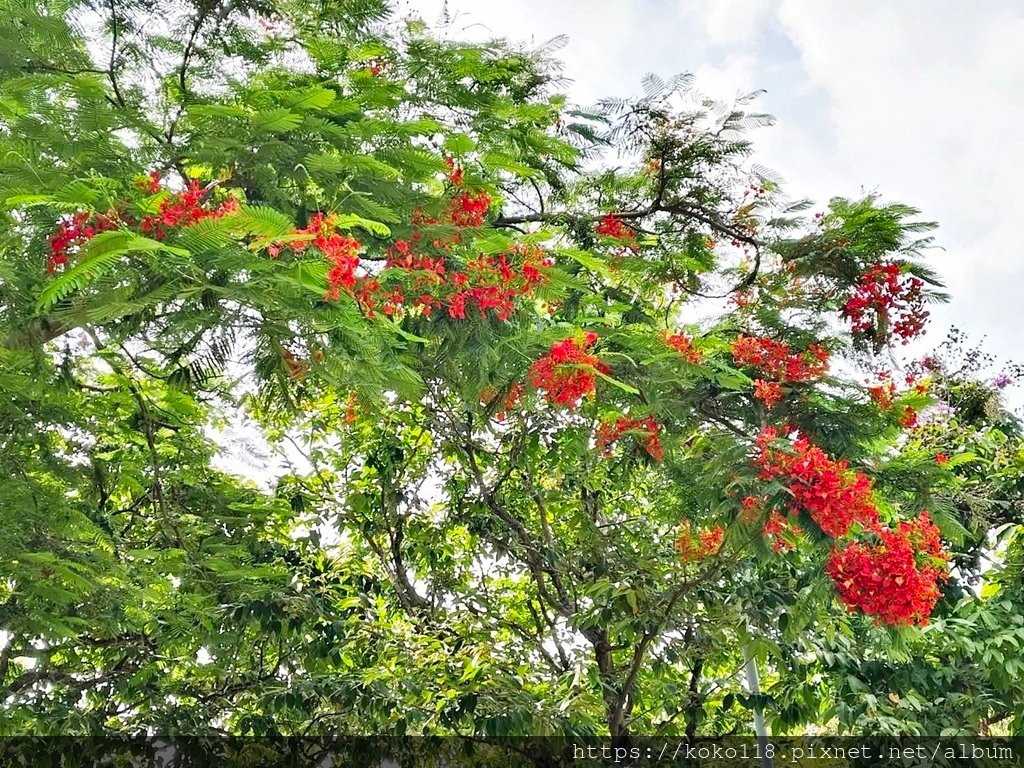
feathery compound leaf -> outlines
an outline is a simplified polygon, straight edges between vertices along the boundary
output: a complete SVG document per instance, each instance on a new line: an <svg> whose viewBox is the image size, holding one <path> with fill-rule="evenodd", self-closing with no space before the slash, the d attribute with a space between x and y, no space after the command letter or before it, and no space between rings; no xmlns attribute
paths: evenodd
<svg viewBox="0 0 1024 768"><path fill-rule="evenodd" d="M227 227L241 230L247 234L265 237L274 237L287 234L295 228L295 222L288 216L268 206L243 205L239 209L224 216L221 220Z"/></svg>
<svg viewBox="0 0 1024 768"><path fill-rule="evenodd" d="M282 95L281 102L290 109L301 110L309 110L322 109L334 102L337 96L336 92L327 88L313 88Z"/></svg>
<svg viewBox="0 0 1024 768"><path fill-rule="evenodd" d="M393 166L375 158L362 155L335 153L321 153L305 157L304 165L311 171L332 174L340 174L357 175L361 173L387 180L394 180L401 177L401 171Z"/></svg>
<svg viewBox="0 0 1024 768"><path fill-rule="evenodd" d="M354 194L345 199L345 208L357 208L372 219L396 224L400 223L404 220L397 212L375 201L371 196L364 194Z"/></svg>
<svg viewBox="0 0 1024 768"><path fill-rule="evenodd" d="M384 223L365 218L356 214L344 213L332 215L332 221L337 228L346 229L360 228L380 237L390 237L391 231L389 227Z"/></svg>
<svg viewBox="0 0 1024 768"><path fill-rule="evenodd" d="M646 97L649 99L655 99L665 94L667 87L666 82L659 76L653 73L648 73L640 80Z"/></svg>
<svg viewBox="0 0 1024 768"><path fill-rule="evenodd" d="M300 125L302 121L302 116L282 107L261 112L251 117L250 122L255 133L282 133L292 130Z"/></svg>
<svg viewBox="0 0 1024 768"><path fill-rule="evenodd" d="M188 257L189 252L124 230L116 230L98 234L87 243L75 264L72 268L57 278L43 290L38 299L36 308L39 313L45 312L72 293L84 288L114 265L121 256L133 252L150 252L165 251Z"/></svg>

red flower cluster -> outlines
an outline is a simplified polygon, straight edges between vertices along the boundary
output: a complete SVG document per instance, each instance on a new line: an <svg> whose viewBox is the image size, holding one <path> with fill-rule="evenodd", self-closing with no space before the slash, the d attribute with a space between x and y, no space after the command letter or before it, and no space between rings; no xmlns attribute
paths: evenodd
<svg viewBox="0 0 1024 768"><path fill-rule="evenodd" d="M514 311L514 301L517 296L531 294L546 279L540 268L550 266L551 262L538 251L523 248L515 252L522 257L519 265L513 265L506 254L495 256L480 256L466 263L466 274L454 273L451 280L457 285L470 287L452 294L448 302L448 312L451 317L465 319L465 306L475 306L482 318L492 308L499 319L506 320Z"/></svg>
<svg viewBox="0 0 1024 768"><path fill-rule="evenodd" d="M894 382L889 378L890 374L886 372L881 373L881 383L868 387L868 393L872 400L882 411L889 411L895 404L898 393ZM904 429L911 429L918 425L918 413L913 406L906 405L898 413L898 422ZM917 382L912 375L908 375L905 380L908 386L913 385L915 393L923 395L928 393L930 385L928 381Z"/></svg>
<svg viewBox="0 0 1024 768"><path fill-rule="evenodd" d="M357 392L353 391L349 393L345 403L345 423L348 425L352 425L358 420L359 412L359 404Z"/></svg>
<svg viewBox="0 0 1024 768"><path fill-rule="evenodd" d="M232 196L215 208L204 208L202 204L207 191L194 178L185 191L171 194L160 202L157 213L142 217L138 225L142 232L151 235L157 239L163 239L169 229L190 225L207 218L218 218L239 208L239 200Z"/></svg>
<svg viewBox="0 0 1024 768"><path fill-rule="evenodd" d="M675 542L676 548L680 554L680 558L684 563L695 562L719 551L724 539L724 529L717 524L711 528L702 530L698 533L694 532L688 522L684 520L680 525L680 533Z"/></svg>
<svg viewBox="0 0 1024 768"><path fill-rule="evenodd" d="M755 302L754 292L750 289L746 289L732 293L728 301L738 309L742 310L751 305Z"/></svg>
<svg viewBox="0 0 1024 768"><path fill-rule="evenodd" d="M467 262L464 270L449 270L444 257L421 256L414 253L410 241L398 241L393 246L386 267L406 273L403 278L407 286L418 296L413 303L429 317L434 309L444 307L452 319L466 319L466 309L475 308L480 317L486 317L490 310L501 320L507 320L515 311L515 300L521 296L531 296L547 279L545 271L553 262L536 246L517 245L507 253L494 256L481 255ZM405 300L401 285L394 285L386 295L383 310L388 316L401 311ZM379 282L374 281L370 286L375 290L361 294L360 301L371 317L377 307L373 294L380 292Z"/></svg>
<svg viewBox="0 0 1024 768"><path fill-rule="evenodd" d="M938 583L948 577L944 565L948 558L942 551L940 533L925 510L916 520L901 522L894 531L877 527L872 530L876 542L852 542L833 550L825 569L834 582L840 598L852 610L858 609L884 623L895 625L925 624L940 595Z"/></svg>
<svg viewBox="0 0 1024 768"><path fill-rule="evenodd" d="M817 344L812 344L803 352L793 352L786 342L760 337L740 335L732 344L733 358L737 364L753 367L775 381L759 378L754 381L754 396L763 402L770 411L782 397L782 388L779 382L799 383L809 381L821 376L827 371L829 354L825 348Z"/></svg>
<svg viewBox="0 0 1024 768"><path fill-rule="evenodd" d="M159 172L154 170L148 174L140 177L135 180L135 186L145 193L152 195L157 193L161 187L160 176Z"/></svg>
<svg viewBox="0 0 1024 768"><path fill-rule="evenodd" d="M752 496L746 496L741 502L741 519L746 523L751 523L762 513L762 501L758 497Z"/></svg>
<svg viewBox="0 0 1024 768"><path fill-rule="evenodd" d="M732 352L735 362L739 365L747 365L756 368L766 376L777 380L795 383L808 381L821 377L828 369L829 352L819 344L812 344L803 352L793 352L786 342L773 340L768 338L740 335L732 344Z"/></svg>
<svg viewBox="0 0 1024 768"><path fill-rule="evenodd" d="M896 394L895 384L890 380L886 380L876 385L868 387L868 393L871 398L881 410L887 410L892 407Z"/></svg>
<svg viewBox="0 0 1024 768"><path fill-rule="evenodd" d="M792 453L784 453L770 447L778 434L769 427L759 435L756 464L761 468L761 479L784 478L793 496L792 515L805 510L829 537L838 539L854 532L853 523L859 523L861 538L835 545L825 569L834 582L840 599L852 609L858 609L888 624L925 623L939 595L937 583L946 577L945 562L949 559L942 549L940 533L924 511L915 520L900 522L894 529L883 526L871 498L871 482L864 474L849 470L845 461L833 461L804 438L795 440ZM774 550L789 548L781 534L793 528L793 521L773 510L763 534L772 539Z"/></svg>
<svg viewBox="0 0 1024 768"><path fill-rule="evenodd" d="M622 222L623 221L614 215L606 215L595 227L595 233L600 236L622 241L632 241L635 237L634 232Z"/></svg>
<svg viewBox="0 0 1024 768"><path fill-rule="evenodd" d="M906 429L911 429L918 425L918 416L917 412L913 407L909 405L905 407L900 416L899 421L900 426Z"/></svg>
<svg viewBox="0 0 1024 768"><path fill-rule="evenodd" d="M494 256L481 255L467 262L464 270L450 269L445 257L418 253L414 246L423 238L417 232L411 240L396 241L387 251L386 272L382 276L358 275L360 242L337 232L331 216L317 212L305 228L296 230L296 234L313 235L313 245L324 254L332 265L328 278L327 298L337 300L342 290L352 295L371 319L379 311L389 317L401 316L410 305L430 317L436 309L446 308L449 318L465 320L467 308L475 308L482 318L492 311L500 320L507 320L514 312L516 299L521 296L529 296L548 279L544 271L553 263L540 248L530 245L515 245L508 252ZM272 257L278 256L285 247L300 253L308 245L306 240L271 245L268 250Z"/></svg>
<svg viewBox="0 0 1024 768"><path fill-rule="evenodd" d="M765 480L780 478L786 482L793 497L791 514L804 511L814 520L825 534L833 538L844 536L853 524L870 525L877 523L878 513L871 497L871 480L861 472L849 470L846 461L833 461L821 449L802 437L795 441L792 453L775 450L770 445L778 437L774 428L766 428L757 437L759 452L755 462L761 471L760 477Z"/></svg>
<svg viewBox="0 0 1024 768"><path fill-rule="evenodd" d="M452 157L445 157L445 163L448 169L447 177L449 182L456 187L463 187L463 169L457 165Z"/></svg>
<svg viewBox="0 0 1024 768"><path fill-rule="evenodd" d="M897 533L911 543L919 557L929 558L934 561L948 562L950 556L942 549L941 532L931 521L929 512L923 509L915 519L908 521L901 521L898 526Z"/></svg>
<svg viewBox="0 0 1024 768"><path fill-rule="evenodd" d="M761 535L770 542L775 553L792 550L793 546L786 537L787 533L792 536L799 534L799 529L790 519L773 509L764 524ZM753 523L760 518L763 513L763 500L754 496L747 496L741 501L740 510L740 519L747 524Z"/></svg>
<svg viewBox="0 0 1024 768"><path fill-rule="evenodd" d="M325 293L325 298L337 301L342 290L352 295L360 278L355 274L360 265L360 259L358 253L363 246L356 240L338 232L334 217L318 212L311 217L306 227L296 230L295 234L312 236L311 241L303 240L296 240L283 244L272 244L267 248L270 255L276 258L285 246L295 252L303 252L310 242L326 257L331 266L328 276L328 287Z"/></svg>
<svg viewBox="0 0 1024 768"><path fill-rule="evenodd" d="M304 379L308 372L310 366L308 360L302 360L297 358L288 350L283 350L282 357L289 371L289 375L296 381L300 381Z"/></svg>
<svg viewBox="0 0 1024 768"><path fill-rule="evenodd" d="M463 191L453 197L450 204L448 213L451 223L459 227L481 227L492 202L490 196L485 192L478 190L476 191ZM458 179L461 181L461 174Z"/></svg>
<svg viewBox="0 0 1024 768"><path fill-rule="evenodd" d="M602 422L596 431L596 444L598 448L604 450L605 455L610 455L612 445L618 441L623 435L635 435L638 444L656 461L661 461L664 455L664 450L661 444L659 436L660 425L652 415L642 418L621 417L612 422Z"/></svg>
<svg viewBox="0 0 1024 768"><path fill-rule="evenodd" d="M85 212L77 212L70 218L58 222L54 232L49 239L49 256L47 262L47 271L51 274L68 262L71 255L76 252L87 242L101 232L118 228L119 222L116 212L111 212L106 215L92 214Z"/></svg>
<svg viewBox="0 0 1024 768"><path fill-rule="evenodd" d="M197 180L192 180L185 191L178 193L170 193L159 205L157 212L138 218L126 212L128 205L127 201L104 214L81 212L59 222L49 241L50 252L47 264L47 271L52 274L57 268L67 264L71 255L75 253L87 242L101 232L116 229L121 226L136 227L142 232L157 239L163 239L170 229L189 225L207 218L217 218L238 209L238 198L230 197L216 207L204 207L203 202L206 191ZM156 194L161 190L159 174L155 171L136 180L136 187L146 194Z"/></svg>
<svg viewBox="0 0 1024 768"><path fill-rule="evenodd" d="M693 339L683 333L672 334L666 330L663 337L667 345L678 351L687 362L694 364L702 363L703 357L700 351L693 347Z"/></svg>
<svg viewBox="0 0 1024 768"><path fill-rule="evenodd" d="M768 410L771 410L774 406L782 397L782 392L781 385L777 382L771 382L760 379L754 380L754 396L760 400Z"/></svg>
<svg viewBox="0 0 1024 768"><path fill-rule="evenodd" d="M360 259L358 253L362 246L357 240L334 231L330 221L318 213L304 231L315 233L314 245L325 255L332 266L328 274L328 288L325 296L329 299L337 300L342 289L351 292L357 281L356 271L360 265Z"/></svg>
<svg viewBox="0 0 1024 768"><path fill-rule="evenodd" d="M762 535L771 542L773 551L777 553L792 550L794 546L784 537L788 533L795 533L799 531L792 521L774 509L763 527Z"/></svg>
<svg viewBox="0 0 1024 768"><path fill-rule="evenodd" d="M610 369L587 350L599 339L595 333L587 332L583 342L571 337L555 343L548 354L537 360L530 369L529 376L532 385L545 393L546 399L551 403L574 408L582 397L590 395L596 391L596 372L607 373Z"/></svg>
<svg viewBox="0 0 1024 768"><path fill-rule="evenodd" d="M450 225L461 228L474 228L483 226L488 211L492 203L491 197L482 190L462 190L452 197L442 218L428 216L420 209L413 210L412 223L417 226L428 225ZM456 233L450 238L435 238L432 242L434 249L443 250L462 242L462 233ZM463 188L463 174L462 169L454 166L453 161L449 168L448 179L454 187ZM422 233L416 232L413 236L414 241L422 240Z"/></svg>
<svg viewBox="0 0 1024 768"><path fill-rule="evenodd" d="M496 417L499 421L503 421L507 418L507 413L519 403L525 391L525 387L519 383L515 383L509 389L502 399L500 410L497 411ZM484 405L491 406L499 396L493 387L488 387L481 394L481 401Z"/></svg>
<svg viewBox="0 0 1024 768"><path fill-rule="evenodd" d="M843 314L851 320L853 333L874 334L881 328L887 328L891 335L900 338L904 344L922 332L929 313L923 309L923 281L915 276L903 274L900 265L877 262L868 271L861 275L852 295L844 307Z"/></svg>

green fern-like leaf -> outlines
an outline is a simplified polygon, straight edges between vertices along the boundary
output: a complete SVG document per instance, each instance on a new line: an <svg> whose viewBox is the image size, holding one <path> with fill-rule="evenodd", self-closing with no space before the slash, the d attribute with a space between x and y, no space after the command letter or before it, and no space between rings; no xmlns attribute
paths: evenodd
<svg viewBox="0 0 1024 768"><path fill-rule="evenodd" d="M244 205L239 210L225 216L222 220L227 227L241 230L248 234L256 235L264 237L274 237L286 234L294 229L295 223L290 217L268 206L256 206Z"/></svg>
<svg viewBox="0 0 1024 768"><path fill-rule="evenodd" d="M37 302L37 311L43 313L71 294L85 288L97 278L106 272L125 254L132 252L148 252L165 251L187 257L190 252L123 230L116 230L99 234L88 243L76 264L69 270L55 280L42 291Z"/></svg>
<svg viewBox="0 0 1024 768"><path fill-rule="evenodd" d="M252 117L250 121L253 130L257 133L283 133L294 129L302 123L302 116L282 107L261 112Z"/></svg>
<svg viewBox="0 0 1024 768"><path fill-rule="evenodd" d="M390 228L384 223L365 218L355 214L336 214L333 218L334 225L342 229L348 229L359 228L378 236L383 237L388 237L392 234Z"/></svg>

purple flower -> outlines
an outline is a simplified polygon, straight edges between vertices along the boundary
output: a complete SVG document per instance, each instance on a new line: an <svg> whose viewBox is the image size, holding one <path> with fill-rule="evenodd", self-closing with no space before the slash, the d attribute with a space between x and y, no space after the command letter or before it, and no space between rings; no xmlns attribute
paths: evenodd
<svg viewBox="0 0 1024 768"><path fill-rule="evenodd" d="M997 389L1001 390L1007 387L1012 383L1012 379L1006 374L1004 373L997 376L993 381L993 386Z"/></svg>
<svg viewBox="0 0 1024 768"><path fill-rule="evenodd" d="M955 409L946 403L939 403L923 410L920 415L919 419L920 423L938 422L947 420L955 415Z"/></svg>

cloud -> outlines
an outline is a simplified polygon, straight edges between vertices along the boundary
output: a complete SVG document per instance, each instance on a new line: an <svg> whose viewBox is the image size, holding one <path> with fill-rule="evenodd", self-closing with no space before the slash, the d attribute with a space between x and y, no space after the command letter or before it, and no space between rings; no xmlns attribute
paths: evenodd
<svg viewBox="0 0 1024 768"><path fill-rule="evenodd" d="M908 1L897 4L827 4L798 0L782 0L777 9L779 23L798 53L806 81L826 95L826 118L836 146L834 179L847 188L863 185L922 208L926 217L940 221L936 241L946 249L932 258L948 280L954 303L936 312L936 327L953 322L975 337L988 333L992 350L1002 355L1024 359L1024 343L1014 327L1024 319L1017 293L1024 274L1024 251L1017 230L1024 211L1017 189L1024 160L1024 112L1018 96L1024 86L1024 60L1017 42L1024 33L1024 8L1010 3L986 3L985 13L961 3Z"/></svg>
<svg viewBox="0 0 1024 768"><path fill-rule="evenodd" d="M772 0L699 0L695 3L691 0L683 0L680 4L680 12L685 16L691 16L698 20L706 36L707 41L714 45L747 45L763 34L765 25L771 21Z"/></svg>

